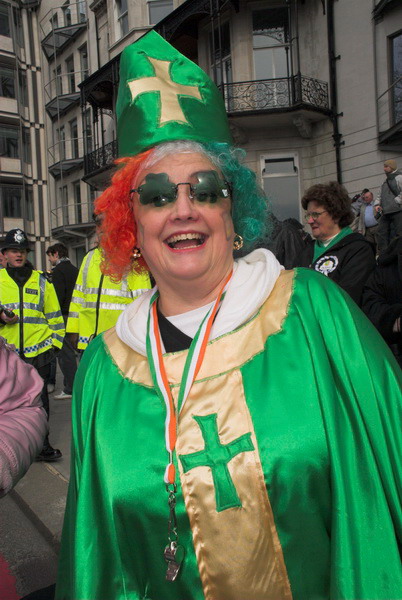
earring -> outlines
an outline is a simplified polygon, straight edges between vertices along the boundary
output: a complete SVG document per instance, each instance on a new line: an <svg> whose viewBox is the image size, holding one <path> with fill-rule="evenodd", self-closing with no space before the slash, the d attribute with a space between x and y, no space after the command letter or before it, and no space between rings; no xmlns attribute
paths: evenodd
<svg viewBox="0 0 402 600"><path fill-rule="evenodd" d="M243 240L242 236L238 234L235 234L234 240L233 243L233 249L236 250L240 250L243 246L244 243Z"/></svg>
<svg viewBox="0 0 402 600"><path fill-rule="evenodd" d="M134 259L138 259L142 257L142 255L141 250L137 247L135 247L132 254L132 258Z"/></svg>

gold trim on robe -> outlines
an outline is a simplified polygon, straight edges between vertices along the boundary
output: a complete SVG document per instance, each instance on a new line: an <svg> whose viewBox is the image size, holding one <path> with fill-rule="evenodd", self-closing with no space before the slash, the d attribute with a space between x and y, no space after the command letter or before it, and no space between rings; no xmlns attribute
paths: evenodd
<svg viewBox="0 0 402 600"><path fill-rule="evenodd" d="M270 295L257 314L261 316L257 325L256 316L230 334L230 343L228 343L226 334L208 343L208 349L196 381L217 376L234 369L237 369L263 350L267 337L280 331L283 322L286 317L293 287L294 271L282 271L278 278ZM141 355L129 348L117 336L114 327L104 333L104 338L108 351L123 377L141 385L153 387L147 357ZM165 367L171 387L179 386L187 356L187 350L174 353L164 354Z"/></svg>
<svg viewBox="0 0 402 600"><path fill-rule="evenodd" d="M219 442L225 446L247 434L251 437L253 449L237 453L228 463L227 467L239 499L239 505L217 511L216 491L210 466L197 466L185 472L178 459L182 490L192 530L194 546L204 593L206 600L292 600L292 595L282 552L266 487L253 423L245 400L240 367L262 351L268 336L279 332L286 316L292 292L294 275L293 271L283 271L279 277L270 295L257 316L228 336L223 336L209 343L203 364L180 415L176 450L178 457L204 451L205 443L199 423L195 418L215 415ZM138 355L117 338L113 329L103 335L110 354L124 376L142 385L153 386L146 358ZM166 371L176 401L187 351L164 355Z"/></svg>

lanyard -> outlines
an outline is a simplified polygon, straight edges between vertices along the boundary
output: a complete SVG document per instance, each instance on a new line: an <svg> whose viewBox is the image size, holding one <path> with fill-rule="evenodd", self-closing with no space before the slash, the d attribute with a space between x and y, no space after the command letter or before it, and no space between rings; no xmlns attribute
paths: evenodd
<svg viewBox="0 0 402 600"><path fill-rule="evenodd" d="M179 390L177 415L167 376L162 353L162 345L158 321L157 308L158 290L151 298L147 324L146 350L152 378L156 391L166 407L165 430L165 443L169 461L165 470L164 479L169 497L168 502L170 512L168 534L169 543L165 550L164 555L168 565L166 579L173 582L177 576L183 557L183 549L177 543L178 536L175 511L176 497L176 471L173 459L177 438L177 427L178 415L184 406L193 383L201 367L214 320L222 299L232 275L231 271L226 278L219 292L215 302L203 319L190 346L184 368Z"/></svg>

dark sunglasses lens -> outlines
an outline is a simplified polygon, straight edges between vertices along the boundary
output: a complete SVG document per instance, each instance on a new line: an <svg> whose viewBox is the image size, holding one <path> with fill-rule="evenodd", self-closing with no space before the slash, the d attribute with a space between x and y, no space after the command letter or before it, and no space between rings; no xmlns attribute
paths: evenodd
<svg viewBox="0 0 402 600"><path fill-rule="evenodd" d="M142 205L153 204L158 207L174 201L176 197L176 186L170 182L167 174L163 173L156 174L150 173L145 178L145 183L138 188L140 201Z"/></svg>
<svg viewBox="0 0 402 600"><path fill-rule="evenodd" d="M229 196L229 190L227 184L221 179L216 171L197 172L198 183L192 186L192 191L196 199L200 202L209 202L213 203L217 202L218 198L227 197Z"/></svg>

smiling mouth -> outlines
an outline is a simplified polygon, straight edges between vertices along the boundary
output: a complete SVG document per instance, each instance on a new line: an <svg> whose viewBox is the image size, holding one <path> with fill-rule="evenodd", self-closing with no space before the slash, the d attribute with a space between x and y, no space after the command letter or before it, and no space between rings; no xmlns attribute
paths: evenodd
<svg viewBox="0 0 402 600"><path fill-rule="evenodd" d="M207 236L199 233L192 232L190 233L184 233L171 236L164 241L172 250L191 249L196 248L204 244Z"/></svg>

